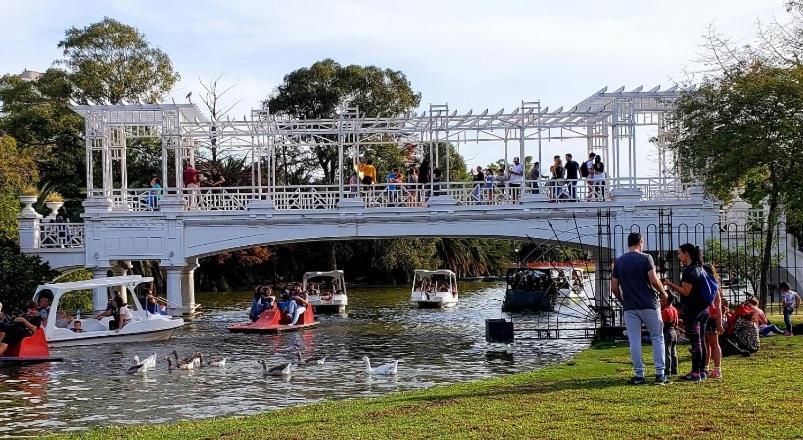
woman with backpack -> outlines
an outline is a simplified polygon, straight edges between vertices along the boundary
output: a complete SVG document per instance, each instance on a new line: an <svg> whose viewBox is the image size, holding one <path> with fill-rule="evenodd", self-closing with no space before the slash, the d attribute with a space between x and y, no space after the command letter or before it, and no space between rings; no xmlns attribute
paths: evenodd
<svg viewBox="0 0 803 440"><path fill-rule="evenodd" d="M684 323L685 332L690 344L690 350L692 358L692 371L681 379L696 382L706 379L705 362L707 357L704 333L709 318L708 307L712 304L718 288L712 278L704 271L700 248L690 243L685 243L679 247L678 258L683 268L680 285L675 284L668 280L664 280L666 286L680 296L682 309L682 319Z"/></svg>

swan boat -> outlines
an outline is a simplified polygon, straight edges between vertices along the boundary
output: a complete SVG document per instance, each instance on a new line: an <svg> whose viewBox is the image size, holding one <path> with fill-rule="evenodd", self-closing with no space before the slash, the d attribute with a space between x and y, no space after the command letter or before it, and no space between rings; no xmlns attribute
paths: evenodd
<svg viewBox="0 0 803 440"><path fill-rule="evenodd" d="M456 274L450 270L443 269L439 270L425 270L419 269L414 272L413 282L410 301L418 305L419 308L446 308L455 306L458 301L458 291Z"/></svg>
<svg viewBox="0 0 803 440"><path fill-rule="evenodd" d="M302 284L302 289L306 292L309 285L314 283L320 286L325 286L329 288L320 288L315 295L308 295L308 302L313 305L316 313L345 313L348 302L344 277L344 272L340 270L320 272L306 272L303 277ZM328 296L325 292L331 292Z"/></svg>
<svg viewBox="0 0 803 440"><path fill-rule="evenodd" d="M184 319L150 313L145 310L134 293L134 289L140 284L153 282L153 277L127 276L102 278L84 281L44 284L37 287L33 300L38 302L41 297L48 297L51 303L47 321L44 331L48 347L58 347L92 345L111 343L140 342L169 339L178 327L184 326ZM57 326L59 306L64 295L70 292L99 289L111 289L124 293L124 298L134 318L118 330L110 330L109 325L113 318L110 315L99 320L93 317L85 318L77 316L67 322L66 326ZM83 331L79 333L72 330L76 320L81 321Z"/></svg>

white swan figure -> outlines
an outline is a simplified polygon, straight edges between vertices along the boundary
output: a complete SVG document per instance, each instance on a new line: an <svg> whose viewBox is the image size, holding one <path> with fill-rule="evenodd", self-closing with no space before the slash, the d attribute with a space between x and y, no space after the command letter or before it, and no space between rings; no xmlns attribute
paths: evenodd
<svg viewBox="0 0 803 440"><path fill-rule="evenodd" d="M373 368L371 367L370 360L367 356L363 356L363 360L365 364L365 370L368 375L384 375L391 376L397 374L398 360L395 360L389 363Z"/></svg>

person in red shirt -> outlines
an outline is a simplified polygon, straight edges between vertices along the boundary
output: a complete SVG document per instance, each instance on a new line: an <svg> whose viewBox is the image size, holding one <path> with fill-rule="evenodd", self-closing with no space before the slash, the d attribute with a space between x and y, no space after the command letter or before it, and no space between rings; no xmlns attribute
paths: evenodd
<svg viewBox="0 0 803 440"><path fill-rule="evenodd" d="M184 163L183 178L184 187L190 189L190 201L189 199L190 208L195 208L197 204L197 197L200 181L199 174L195 168L186 160Z"/></svg>
<svg viewBox="0 0 803 440"><path fill-rule="evenodd" d="M664 303L661 309L662 320L664 325L663 330L664 335L666 371L666 375L677 375L678 360L677 351L677 344L678 338L676 328L679 324L679 317L677 309L674 307L672 297Z"/></svg>

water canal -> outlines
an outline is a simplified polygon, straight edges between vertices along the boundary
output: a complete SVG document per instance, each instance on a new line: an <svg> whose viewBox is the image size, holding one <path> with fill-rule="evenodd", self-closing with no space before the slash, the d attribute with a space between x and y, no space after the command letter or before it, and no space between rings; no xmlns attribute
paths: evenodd
<svg viewBox="0 0 803 440"><path fill-rule="evenodd" d="M500 283L461 283L460 303L453 310L419 310L410 305L408 287L350 288L348 316L318 316L323 324L311 331L278 335L230 335L225 326L244 320L251 293L200 293L197 298L204 306L204 316L180 329L171 340L145 345L129 344L57 349L54 354L65 358L65 363L0 369L0 436L20 435L85 429L94 426L175 422L181 420L254 413L327 399L342 399L369 396L495 376L534 369L561 362L586 347L588 341L566 340L526 340L506 348L487 344L484 339L484 319L499 317L505 286ZM330 355L324 366L298 367L288 381L272 377L264 378L257 361L265 357L271 366L293 358L294 347L300 343L308 355ZM162 357L175 348L180 354L202 351L228 357L227 367L168 372ZM390 359L401 359L397 378L367 378L360 357L368 354L376 365ZM143 376L129 376L124 372L134 355L146 356L155 352L161 357L156 369ZM500 349L507 350L509 356L494 355Z"/></svg>

